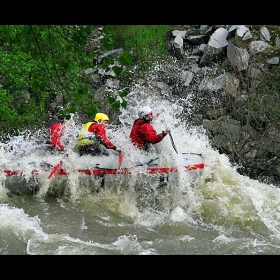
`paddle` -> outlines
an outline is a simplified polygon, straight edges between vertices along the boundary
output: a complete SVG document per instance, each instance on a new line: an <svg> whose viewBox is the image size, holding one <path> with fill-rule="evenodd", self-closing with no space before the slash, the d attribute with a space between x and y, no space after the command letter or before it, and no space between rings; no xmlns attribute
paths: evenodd
<svg viewBox="0 0 280 280"><path fill-rule="evenodd" d="M152 161L156 160L160 157L155 157L157 158L150 159L149 162L140 164L136 166L138 166L149 165Z"/></svg>
<svg viewBox="0 0 280 280"><path fill-rule="evenodd" d="M123 159L123 156L120 150L119 152L119 156L118 169L120 169Z"/></svg>
<svg viewBox="0 0 280 280"><path fill-rule="evenodd" d="M62 161L60 161L53 169L48 178L49 179L53 176L62 164ZM63 155L67 157L69 156L70 153L71 155L72 151L71 149L66 149L65 147L64 151L67 152Z"/></svg>
<svg viewBox="0 0 280 280"><path fill-rule="evenodd" d="M171 134L171 132L168 133L171 141L171 143L176 153L178 154L178 152L175 145L173 138ZM163 114L164 119L166 127L168 127L165 116L165 114Z"/></svg>
<svg viewBox="0 0 280 280"><path fill-rule="evenodd" d="M50 179L52 177L62 164L62 161L60 161L53 169L49 176L48 175L48 179Z"/></svg>

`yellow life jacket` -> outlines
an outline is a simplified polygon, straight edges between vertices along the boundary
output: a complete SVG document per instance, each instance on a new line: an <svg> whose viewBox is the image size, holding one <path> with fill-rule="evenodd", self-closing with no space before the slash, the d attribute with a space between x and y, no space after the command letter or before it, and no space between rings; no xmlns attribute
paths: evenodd
<svg viewBox="0 0 280 280"><path fill-rule="evenodd" d="M99 142L94 139L95 137L95 135L91 132L88 131L89 127L96 122L89 122L85 124L84 124L81 129L78 135L78 139L77 144L78 147L86 145L99 144Z"/></svg>

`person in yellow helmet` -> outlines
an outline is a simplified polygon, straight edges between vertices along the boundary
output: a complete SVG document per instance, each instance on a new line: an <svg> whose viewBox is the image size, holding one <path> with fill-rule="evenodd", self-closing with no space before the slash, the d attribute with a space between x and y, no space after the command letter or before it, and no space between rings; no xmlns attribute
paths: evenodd
<svg viewBox="0 0 280 280"><path fill-rule="evenodd" d="M93 122L89 122L83 125L78 136L78 140L77 144L80 156L87 154L96 155L110 155L106 149L112 149L121 152L121 147L117 147L107 138L105 129L108 124L109 118L106 114L102 113L96 113L95 117Z"/></svg>

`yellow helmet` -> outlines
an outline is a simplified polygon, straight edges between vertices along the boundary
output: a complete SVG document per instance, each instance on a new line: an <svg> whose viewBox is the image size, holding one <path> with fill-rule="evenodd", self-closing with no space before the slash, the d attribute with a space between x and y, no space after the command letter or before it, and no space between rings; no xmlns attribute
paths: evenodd
<svg viewBox="0 0 280 280"><path fill-rule="evenodd" d="M109 121L109 118L106 114L102 113L97 113L95 116L94 121L98 122L100 120L105 121Z"/></svg>

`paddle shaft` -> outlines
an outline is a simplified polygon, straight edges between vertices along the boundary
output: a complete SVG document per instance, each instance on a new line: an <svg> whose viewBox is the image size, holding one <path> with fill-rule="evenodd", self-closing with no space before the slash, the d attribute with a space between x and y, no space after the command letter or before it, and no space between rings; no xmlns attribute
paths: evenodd
<svg viewBox="0 0 280 280"><path fill-rule="evenodd" d="M49 179L52 177L62 164L62 161L60 161L53 169L48 178Z"/></svg>
<svg viewBox="0 0 280 280"><path fill-rule="evenodd" d="M178 154L178 152L175 145L173 138L171 134L171 132L168 133L171 141L171 143L176 153ZM163 114L164 119L166 127L167 129L168 126L166 121L165 114Z"/></svg>

